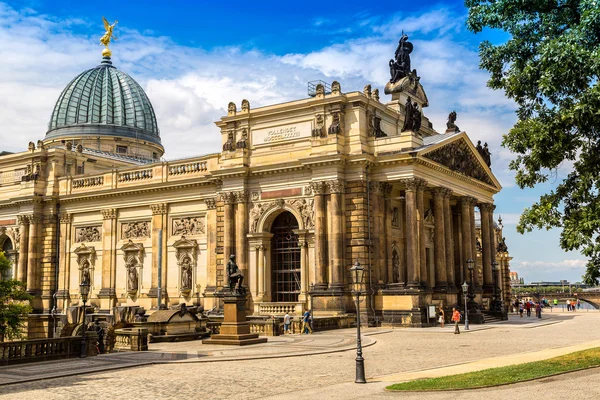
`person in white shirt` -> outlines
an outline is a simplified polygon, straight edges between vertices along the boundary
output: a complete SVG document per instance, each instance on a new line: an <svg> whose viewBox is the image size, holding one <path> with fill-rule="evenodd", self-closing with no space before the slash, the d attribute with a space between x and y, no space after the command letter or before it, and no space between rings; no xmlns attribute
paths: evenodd
<svg viewBox="0 0 600 400"><path fill-rule="evenodd" d="M291 322L291 318L287 311L284 317L284 334L291 334L290 326Z"/></svg>

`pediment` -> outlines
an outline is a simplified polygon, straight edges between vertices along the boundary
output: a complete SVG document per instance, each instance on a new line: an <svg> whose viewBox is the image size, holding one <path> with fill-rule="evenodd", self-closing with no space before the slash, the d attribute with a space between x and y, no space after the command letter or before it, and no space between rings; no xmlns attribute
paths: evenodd
<svg viewBox="0 0 600 400"><path fill-rule="evenodd" d="M450 170L474 179L491 186L500 189L499 183L493 175L481 157L467 139L465 134L463 133L454 140L447 143L443 143L426 150L420 155L424 158L428 159L442 165Z"/></svg>

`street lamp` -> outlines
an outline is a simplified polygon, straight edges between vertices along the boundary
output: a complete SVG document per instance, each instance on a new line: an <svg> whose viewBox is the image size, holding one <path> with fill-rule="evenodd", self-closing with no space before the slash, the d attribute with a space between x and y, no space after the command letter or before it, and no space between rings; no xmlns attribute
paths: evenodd
<svg viewBox="0 0 600 400"><path fill-rule="evenodd" d="M353 293L355 295L357 326L357 346L356 369L356 376L355 383L366 383L364 365L364 360L362 356L362 351L360 327L360 299L365 271L365 267L364 269L357 260L351 270L354 288Z"/></svg>
<svg viewBox="0 0 600 400"><path fill-rule="evenodd" d="M90 288L90 284L88 280L84 278L80 284L80 293L82 298L83 304L83 310L82 317L83 321L82 326L82 338L81 345L80 358L84 358L87 357L86 338L86 304Z"/></svg>
<svg viewBox="0 0 600 400"><path fill-rule="evenodd" d="M469 273L470 281L469 290L469 294L468 296L471 302L474 301L474 294L473 289L474 281L473 277L474 263L473 259L469 258L466 262Z"/></svg>
<svg viewBox="0 0 600 400"><path fill-rule="evenodd" d="M464 300L465 308L465 325L464 329L469 331L468 311L467 302L469 286L466 281L461 285L462 287Z"/></svg>

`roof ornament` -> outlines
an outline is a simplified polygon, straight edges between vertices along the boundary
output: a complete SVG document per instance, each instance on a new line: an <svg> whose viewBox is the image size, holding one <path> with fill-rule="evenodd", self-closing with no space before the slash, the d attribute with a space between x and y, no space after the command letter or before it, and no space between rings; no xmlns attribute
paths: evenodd
<svg viewBox="0 0 600 400"><path fill-rule="evenodd" d="M106 32L100 39L100 44L105 46L105 49L102 50L102 57L111 57L112 53L108 47L110 43L111 39L118 40L113 34L114 26L118 23L117 19L111 26L104 16L102 17L104 26Z"/></svg>

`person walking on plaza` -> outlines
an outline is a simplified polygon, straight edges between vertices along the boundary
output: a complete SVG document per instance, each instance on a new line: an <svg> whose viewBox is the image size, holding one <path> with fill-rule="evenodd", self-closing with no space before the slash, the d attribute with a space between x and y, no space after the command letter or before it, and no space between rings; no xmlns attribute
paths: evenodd
<svg viewBox="0 0 600 400"><path fill-rule="evenodd" d="M558 306L558 299L555 298L553 301L553 306L556 307Z"/></svg>
<svg viewBox="0 0 600 400"><path fill-rule="evenodd" d="M291 318L288 312L287 314L287 311L284 317L284 334L291 334L290 326L291 322Z"/></svg>
<svg viewBox="0 0 600 400"><path fill-rule="evenodd" d="M580 299L577 299L576 306L577 309L580 309L581 306Z"/></svg>
<svg viewBox="0 0 600 400"><path fill-rule="evenodd" d="M520 318L523 318L524 306L522 302L520 302L519 305L519 310Z"/></svg>
<svg viewBox="0 0 600 400"><path fill-rule="evenodd" d="M570 300L566 300L567 310L567 311L571 311L571 304Z"/></svg>
<svg viewBox="0 0 600 400"><path fill-rule="evenodd" d="M303 320L302 318L303 323L301 333L302 335L306 330L307 335L308 333L312 334L313 332L312 327L311 329L310 323L311 315L309 310L307 310L303 315Z"/></svg>
<svg viewBox="0 0 600 400"><path fill-rule="evenodd" d="M455 326L455 334L460 334L459 325L458 325L461 318L461 315L459 311L455 308L453 308L452 311L452 316L451 320L454 322Z"/></svg>
<svg viewBox="0 0 600 400"><path fill-rule="evenodd" d="M445 316L444 311L442 305L439 306L438 317L439 315L438 321L441 325L441 328L444 328L445 324Z"/></svg>
<svg viewBox="0 0 600 400"><path fill-rule="evenodd" d="M541 319L542 308L540 303L538 302L536 305L536 317L540 319Z"/></svg>
<svg viewBox="0 0 600 400"><path fill-rule="evenodd" d="M530 317L531 315L531 301L527 301L525 304L526 314L527 312L527 317Z"/></svg>

